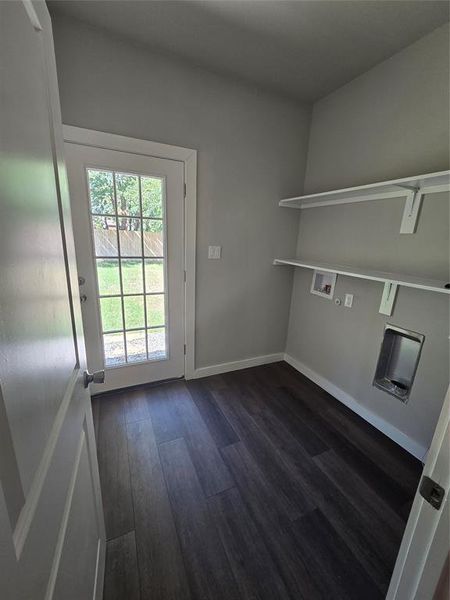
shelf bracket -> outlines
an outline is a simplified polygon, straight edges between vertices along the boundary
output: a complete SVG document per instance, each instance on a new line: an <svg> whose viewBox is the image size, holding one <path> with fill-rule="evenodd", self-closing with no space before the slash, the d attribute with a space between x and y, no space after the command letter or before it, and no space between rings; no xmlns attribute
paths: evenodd
<svg viewBox="0 0 450 600"><path fill-rule="evenodd" d="M406 198L402 219L400 230L400 234L413 234L416 230L418 218L423 196L423 192L421 188L409 188Z"/></svg>
<svg viewBox="0 0 450 600"><path fill-rule="evenodd" d="M398 288L398 284L386 281L384 287L380 306L379 313L389 316L391 316L393 311L394 304L396 297Z"/></svg>

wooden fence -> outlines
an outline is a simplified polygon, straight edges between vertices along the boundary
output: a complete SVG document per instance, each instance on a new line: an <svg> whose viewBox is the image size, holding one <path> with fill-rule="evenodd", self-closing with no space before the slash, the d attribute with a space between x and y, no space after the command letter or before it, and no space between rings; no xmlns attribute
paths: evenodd
<svg viewBox="0 0 450 600"><path fill-rule="evenodd" d="M94 229L96 254L98 256L117 256L117 237L116 230ZM120 252L121 256L142 256L141 236L141 232L137 231L119 230ZM154 256L163 257L163 234L160 232L144 232L144 256Z"/></svg>

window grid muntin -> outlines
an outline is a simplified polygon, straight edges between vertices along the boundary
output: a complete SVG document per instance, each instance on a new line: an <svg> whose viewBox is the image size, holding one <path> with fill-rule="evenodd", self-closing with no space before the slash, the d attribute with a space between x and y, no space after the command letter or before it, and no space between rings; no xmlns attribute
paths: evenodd
<svg viewBox="0 0 450 600"><path fill-rule="evenodd" d="M122 331L122 329L117 327L112 329L104 329L103 325L103 321L102 323L102 335L112 333L117 333L121 331ZM120 298L120 296L116 296L112 297L107 296L103 298L99 297L100 303L100 314L101 312L102 303L101 300L106 298L107 299L113 298L114 299ZM120 321L122 321L122 318L120 318ZM121 314L120 317L122 316Z"/></svg>
<svg viewBox="0 0 450 600"><path fill-rule="evenodd" d="M100 259L109 259L114 260L119 258L123 260L142 260L142 258L149 260L164 260L164 257L160 256L145 256L143 257L138 255L133 256L129 255L113 256L95 255L95 258Z"/></svg>
<svg viewBox="0 0 450 600"><path fill-rule="evenodd" d="M127 334L130 333L139 332L143 332L144 337L146 338L147 336L147 330L143 328L140 328L132 330L130 329L124 331L125 344L127 344L128 338ZM146 349L145 350L145 354L146 358L144 359L137 359L139 360L132 359L128 361L129 363L134 364L140 362L140 363L148 361L148 353ZM140 353L140 351L138 355L142 354ZM135 354L131 356L136 356ZM147 344L146 347L147 349Z"/></svg>
<svg viewBox="0 0 450 600"><path fill-rule="evenodd" d="M122 325L124 332L122 335L124 344L124 353L125 363L128 363L127 342L125 332L125 313L123 291L122 263L120 249L119 226L118 217L117 198L116 177L116 173L117 172L113 171L113 182L114 204L115 209L116 213L115 217L116 225L116 234L117 240L119 275L121 298L122 320ZM107 358L104 351L105 360L106 362ZM103 323L101 319L102 325L102 333L103 331Z"/></svg>
<svg viewBox="0 0 450 600"><path fill-rule="evenodd" d="M148 340L147 329L148 325L147 318L147 304L145 296L146 286L145 280L144 241L143 219L141 218L140 222L141 226L141 254L142 258L141 263L142 278L143 284L143 293L144 291L143 302L144 312L145 338L146 356L148 361L149 356L148 347ZM139 199L140 214L142 218L143 211L142 208L142 184L140 175L138 179Z"/></svg>
<svg viewBox="0 0 450 600"><path fill-rule="evenodd" d="M131 364L160 361L169 359L168 336L168 317L167 264L166 258L167 254L166 192L166 182L164 177L159 177L144 175L137 173L124 173L117 171L95 167L86 167L90 208L92 239L95 259L97 286L98 307L100 314L100 321L102 325L102 342L103 352L105 363L107 359L104 346L104 335L115 334L122 334L125 362L116 362L113 358L108 367L112 368L123 367ZM138 175L139 201L140 215L119 215L129 219L140 219L141 249L141 256L122 256L120 249L119 224L119 216L117 208L117 193L116 172L125 175ZM88 171L90 170L112 173L113 181L113 206L116 214L98 213L92 212L92 199ZM93 217L107 217L115 220L118 256L102 256L95 253ZM161 180L162 212L162 217L152 216L143 216L142 197L142 177ZM100 295L97 268L99 260L110 259L118 262L120 294ZM144 254L144 220L162 221L163 247L163 256L148 256ZM143 292L123 293L122 260L136 259L141 261L142 269ZM113 330L103 330L103 321L101 315L100 298L117 298L121 298L121 319L123 329ZM124 298L130 296L142 296L144 307L144 328L125 328L125 313ZM145 273L146 260L162 260L164 291L147 292L147 279ZM128 361L127 340L126 332L143 331L145 336L146 359ZM158 325L152 326L148 324L146 296L164 295L164 325ZM149 359L148 336L149 331L164 329L164 337L165 345L160 357Z"/></svg>
<svg viewBox="0 0 450 600"><path fill-rule="evenodd" d="M120 296L120 293L106 294L101 294L101 296L99 292L100 288L100 284L98 274L98 263L101 261L112 261L117 262L117 273L118 271L118 267L119 257L95 257L95 273L97 288L97 298L103 297L107 297ZM120 289L120 280L118 280L119 287Z"/></svg>
<svg viewBox="0 0 450 600"><path fill-rule="evenodd" d="M125 214L120 216L127 219L138 219L149 220L164 221L164 217L149 217L133 215L127 215ZM112 218L117 217L118 213L113 214L103 213L95 213L91 211L90 211L92 216L95 217L99 217Z"/></svg>
<svg viewBox="0 0 450 600"><path fill-rule="evenodd" d="M129 328L125 329L119 329L113 330L103 331L103 334L122 333L126 332L127 331L140 331L149 330L147 331L158 329L164 329L166 325L158 325L154 326L150 326L145 328L143 327Z"/></svg>
<svg viewBox="0 0 450 600"><path fill-rule="evenodd" d="M136 293L127 293L123 294L123 297L138 296L144 296L161 295L165 295L165 293L161 291L162 292L152 292L142 293L144 292ZM122 296L119 294L112 294L110 295L98 295L99 300L100 299L107 298L116 298Z"/></svg>
<svg viewBox="0 0 450 600"><path fill-rule="evenodd" d="M145 299L142 298L142 295L135 295L124 297L125 315L125 330L130 330L134 328L145 329L146 327L145 319L144 314L144 309ZM137 300L137 304L134 304L132 298Z"/></svg>
<svg viewBox="0 0 450 600"><path fill-rule="evenodd" d="M109 169L102 168L100 167L93 166L86 168L86 175L87 187L89 203L91 219L92 224L92 216L98 216L115 217L115 214L94 213L92 210L92 203L93 205L92 198L91 189L89 175L89 171L94 171L104 173L114 173ZM113 190L113 198L112 200L113 206L116 210L115 201L115 196Z"/></svg>

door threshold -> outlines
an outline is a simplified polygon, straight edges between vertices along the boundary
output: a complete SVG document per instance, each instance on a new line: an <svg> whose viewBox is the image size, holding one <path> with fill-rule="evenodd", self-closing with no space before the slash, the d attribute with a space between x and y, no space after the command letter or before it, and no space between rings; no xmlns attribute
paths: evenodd
<svg viewBox="0 0 450 600"><path fill-rule="evenodd" d="M175 378L171 378L162 380L129 386L118 388L114 390L110 390L93 394L91 394L91 398L100 398L105 396L114 395L119 393L123 393L130 392L145 388L154 387L179 381L185 381L185 375Z"/></svg>

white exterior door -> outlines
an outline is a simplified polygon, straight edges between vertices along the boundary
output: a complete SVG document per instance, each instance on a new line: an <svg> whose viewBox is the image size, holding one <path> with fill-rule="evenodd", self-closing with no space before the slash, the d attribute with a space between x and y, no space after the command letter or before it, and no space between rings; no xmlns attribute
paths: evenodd
<svg viewBox="0 0 450 600"><path fill-rule="evenodd" d="M89 393L84 386L85 357L68 191L62 153L63 145L50 19L44 2L0 2L0 336L0 597L9 600L38 600L42 599L81 600L101 597L104 564L105 536Z"/></svg>
<svg viewBox="0 0 450 600"><path fill-rule="evenodd" d="M415 497L400 548L386 600L428 600L432 599L449 554L450 546L450 512L449 499L450 477L450 389L449 387L427 458L422 479ZM433 486L426 491L422 486L426 477L432 480L430 483L438 484L439 488ZM421 487L426 497L431 491L431 504L420 492Z"/></svg>
<svg viewBox="0 0 450 600"><path fill-rule="evenodd" d="M65 149L71 196L81 294L83 298L82 309L88 364L91 370L106 369L106 380L100 391L115 389L184 376L184 166L182 162L66 142Z"/></svg>

